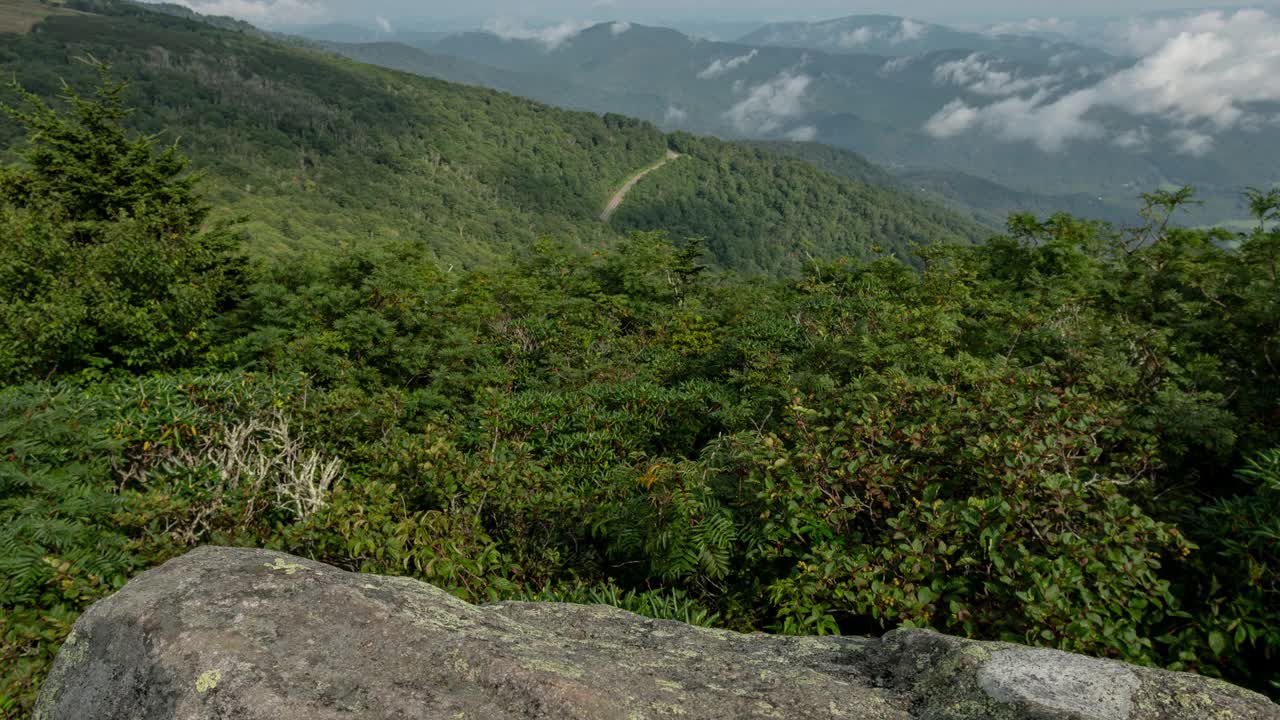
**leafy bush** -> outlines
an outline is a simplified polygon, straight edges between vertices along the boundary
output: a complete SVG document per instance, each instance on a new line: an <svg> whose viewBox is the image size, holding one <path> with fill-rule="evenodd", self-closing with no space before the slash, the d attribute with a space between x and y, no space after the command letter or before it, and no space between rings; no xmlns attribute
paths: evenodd
<svg viewBox="0 0 1280 720"><path fill-rule="evenodd" d="M1272 690L1280 690L1280 673L1274 669L1280 652L1280 582L1280 450L1272 449L1250 457L1238 473L1243 485L1240 494L1218 500L1200 509L1188 522L1190 534L1203 548L1193 559L1194 572L1186 573L1187 595L1198 603L1189 606L1171 639L1179 665L1202 668L1204 647L1230 678L1256 676L1261 683L1269 683Z"/></svg>
<svg viewBox="0 0 1280 720"><path fill-rule="evenodd" d="M3 108L29 132L30 141L22 165L5 168L0 181L0 379L10 382L117 366L134 371L187 366L207 347L208 323L237 297L242 269L232 253L237 241L225 228L201 229L210 209L193 194L194 177L184 175L186 162L173 147L155 154L151 137L130 137L121 124L128 114L121 97L126 85L112 81L101 67L102 83L95 98L85 99L66 87L67 113L60 113L17 86L29 109Z"/></svg>

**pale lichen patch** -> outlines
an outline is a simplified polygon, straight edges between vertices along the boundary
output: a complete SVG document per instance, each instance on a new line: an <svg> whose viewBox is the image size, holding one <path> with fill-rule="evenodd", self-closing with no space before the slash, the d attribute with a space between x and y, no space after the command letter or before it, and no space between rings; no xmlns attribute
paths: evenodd
<svg viewBox="0 0 1280 720"><path fill-rule="evenodd" d="M763 715L763 716L773 718L782 718L783 716L777 707L765 701L756 701L754 704L755 709Z"/></svg>
<svg viewBox="0 0 1280 720"><path fill-rule="evenodd" d="M222 678L221 670L217 669L212 669L201 674L197 679L195 685L197 693L204 694L217 688Z"/></svg>
<svg viewBox="0 0 1280 720"><path fill-rule="evenodd" d="M83 641L73 629L64 642L54 665L44 683L41 694L42 699L57 697L65 686L66 681L74 670L89 660L89 643ZM49 716L46 706L39 702L33 713L32 720L43 720Z"/></svg>
<svg viewBox="0 0 1280 720"><path fill-rule="evenodd" d="M655 682L657 686L667 690L675 692L684 690L685 688L683 684L675 681L664 679L657 679Z"/></svg>
<svg viewBox="0 0 1280 720"><path fill-rule="evenodd" d="M583 678L584 674L582 670L576 667L554 661L534 658L521 660L521 665L529 670L543 672L561 676L576 680Z"/></svg>
<svg viewBox="0 0 1280 720"><path fill-rule="evenodd" d="M276 558L274 563L264 563L264 567L273 571L282 572L286 575L294 575L301 570L308 570L308 568L300 564L287 562L282 558Z"/></svg>

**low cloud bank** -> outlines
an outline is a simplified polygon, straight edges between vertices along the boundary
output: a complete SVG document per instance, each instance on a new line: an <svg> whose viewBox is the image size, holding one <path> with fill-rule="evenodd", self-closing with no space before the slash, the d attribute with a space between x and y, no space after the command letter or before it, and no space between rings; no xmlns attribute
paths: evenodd
<svg viewBox="0 0 1280 720"><path fill-rule="evenodd" d="M979 53L974 53L963 59L944 63L938 66L934 72L935 81L941 84L949 84L961 87L975 94L994 96L1008 96L1048 88L1059 82L1060 77L1047 75L1026 77L1020 77L1015 69L1003 69L1001 60L985 57Z"/></svg>
<svg viewBox="0 0 1280 720"><path fill-rule="evenodd" d="M738 132L751 136L767 135L780 131L787 120L803 115L807 91L812 81L811 77L791 71L783 71L773 79L751 88L744 99L736 104L725 113L726 118Z"/></svg>
<svg viewBox="0 0 1280 720"><path fill-rule="evenodd" d="M710 63L707 67L696 75L700 79L713 79L724 75L751 62L758 54L758 50L753 49L746 54L725 60L721 59L717 59Z"/></svg>
<svg viewBox="0 0 1280 720"><path fill-rule="evenodd" d="M579 21L567 20L556 25L540 28L532 28L513 18L503 16L489 20L484 25L484 30L506 40L532 40L552 51L595 24L590 21Z"/></svg>
<svg viewBox="0 0 1280 720"><path fill-rule="evenodd" d="M882 41L894 45L921 39L928 34L928 26L923 23L913 20L903 18L894 29L888 29L865 26L842 32L835 43L843 48L852 49L865 46L875 41Z"/></svg>
<svg viewBox="0 0 1280 720"><path fill-rule="evenodd" d="M1197 157L1212 151L1215 134L1242 128L1257 128L1270 120L1255 107L1260 104L1280 102L1280 18L1262 11L1245 10L1232 13L1213 12L1174 21L1159 21L1147 27L1131 26L1128 36L1132 48L1151 47L1133 66L1106 76L1091 86L1062 94L1026 79L1018 86L1019 79L984 73L980 63L938 71L943 78L962 78L973 93L978 87L997 92L981 93L1016 95L985 105L972 105L958 98L940 109L925 125L925 131L940 139L971 132L985 132L1004 140L1030 142L1047 151L1057 151L1073 140L1107 138L1122 147L1135 148L1148 144L1149 130L1142 135L1108 129L1092 111L1102 109L1118 110L1139 118L1153 118L1175 127L1164 136L1175 151Z"/></svg>

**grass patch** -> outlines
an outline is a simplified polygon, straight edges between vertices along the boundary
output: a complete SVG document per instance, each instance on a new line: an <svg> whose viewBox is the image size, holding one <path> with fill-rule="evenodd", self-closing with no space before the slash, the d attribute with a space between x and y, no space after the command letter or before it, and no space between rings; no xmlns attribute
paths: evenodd
<svg viewBox="0 0 1280 720"><path fill-rule="evenodd" d="M55 6L29 0L0 0L0 32L9 33L27 33L38 22L51 15L63 15L74 14L73 11Z"/></svg>

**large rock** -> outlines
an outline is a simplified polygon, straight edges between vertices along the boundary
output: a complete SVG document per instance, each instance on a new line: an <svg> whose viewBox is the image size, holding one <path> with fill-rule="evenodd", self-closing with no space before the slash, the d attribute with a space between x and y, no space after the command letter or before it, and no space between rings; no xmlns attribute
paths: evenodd
<svg viewBox="0 0 1280 720"><path fill-rule="evenodd" d="M879 640L743 635L642 618L616 609L556 604L504 603L477 608L416 580L351 574L322 564L267 551L203 548L137 577L117 594L94 605L77 623L41 693L35 720L200 719L247 720L585 718L760 718L1124 720L1280 719L1280 708L1258 695L1218 681L1008 644L972 642L923 631L897 631Z"/></svg>

